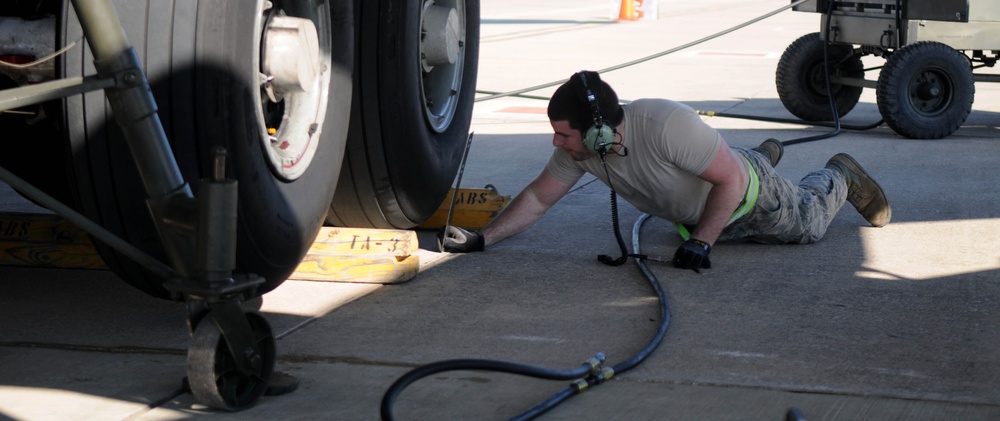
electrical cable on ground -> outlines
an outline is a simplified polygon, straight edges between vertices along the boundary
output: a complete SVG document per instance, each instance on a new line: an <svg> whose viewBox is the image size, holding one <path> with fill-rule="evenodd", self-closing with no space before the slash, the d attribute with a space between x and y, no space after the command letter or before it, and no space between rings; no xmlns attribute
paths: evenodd
<svg viewBox="0 0 1000 421"><path fill-rule="evenodd" d="M405 388L422 378L445 371L468 370L481 370L521 375L549 380L573 380L568 386L511 420L531 420L541 415L570 398L592 387L602 384L613 377L631 370L651 355L664 337L670 322L670 312L668 296L657 278L646 266L644 259L636 258L636 264L645 276L658 297L661 322L656 332L650 341L632 357L610 367L604 367L605 354L599 353L577 368L566 370L551 369L502 361L479 359L459 359L442 361L418 367L408 372L394 382L384 395L381 404L381 416L384 421L394 420L392 409L395 401ZM650 215L644 213L636 221L633 227L633 250L639 254L641 228Z"/></svg>

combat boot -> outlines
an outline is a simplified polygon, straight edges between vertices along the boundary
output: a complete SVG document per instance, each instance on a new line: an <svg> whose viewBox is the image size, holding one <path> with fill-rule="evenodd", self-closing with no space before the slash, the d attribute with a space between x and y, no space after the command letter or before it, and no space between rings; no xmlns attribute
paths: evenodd
<svg viewBox="0 0 1000 421"><path fill-rule="evenodd" d="M770 137L757 147L751 149L761 154L769 159L772 167L775 167L783 156L783 144L777 140Z"/></svg>
<svg viewBox="0 0 1000 421"><path fill-rule="evenodd" d="M891 208L881 187L852 157L844 153L840 153L830 158L825 167L838 171L845 176L848 188L847 199L872 226L882 227L891 221Z"/></svg>

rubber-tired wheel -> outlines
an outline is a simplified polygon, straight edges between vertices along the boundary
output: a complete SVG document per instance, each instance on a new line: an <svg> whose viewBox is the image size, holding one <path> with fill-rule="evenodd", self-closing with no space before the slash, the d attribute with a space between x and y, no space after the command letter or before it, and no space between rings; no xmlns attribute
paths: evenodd
<svg viewBox="0 0 1000 421"><path fill-rule="evenodd" d="M926 41L904 46L893 53L888 59L880 74L876 90L878 109L886 122L897 134L916 139L938 139L950 135L964 123L970 113L975 93L974 80L970 61L967 56L944 44Z"/></svg>
<svg viewBox="0 0 1000 421"><path fill-rule="evenodd" d="M202 318L195 329L187 356L188 372L188 380L192 393L199 402L213 408L230 411L240 410L252 406L265 392L272 374L276 359L276 342L269 324L263 316L255 312L245 312L246 317L251 329L254 341L259 351L254 372L250 374L239 373L228 344L210 314Z"/></svg>
<svg viewBox="0 0 1000 421"><path fill-rule="evenodd" d="M824 42L818 33L811 33L801 37L788 46L779 60L776 72L776 86L779 98L786 109L798 118L808 121L829 121L833 119L829 99L832 92L838 112L842 116L848 114L858 102L862 91L861 87L830 83L830 93L827 89L824 61ZM831 44L827 47L832 75L854 78L864 78L864 70L860 55L854 53L852 46L843 44Z"/></svg>
<svg viewBox="0 0 1000 421"><path fill-rule="evenodd" d="M411 228L433 214L444 199L455 176L471 123L478 60L479 0L425 0L421 1L355 0L359 25L356 38L359 55L355 69L354 92L346 160L327 221L331 225L386 228Z"/></svg>
<svg viewBox="0 0 1000 421"><path fill-rule="evenodd" d="M343 158L350 108L353 57L353 8L350 2L271 0L216 0L205 2L174 2L119 0L115 4L127 34L146 69L165 130L181 172L195 190L199 178L211 173L211 153L217 145L228 149L227 176L239 182L236 271L255 274L267 279L257 292L262 294L276 287L291 274L310 247L329 207ZM65 114L72 164L70 185L82 213L155 256L165 259L158 235L149 216L136 166L110 116L102 91L66 99ZM98 249L108 265L128 282L151 295L169 298L162 281L106 246ZM89 50L76 49L64 62L62 72L66 77L93 72ZM72 40L81 34L73 12L65 6L65 39Z"/></svg>

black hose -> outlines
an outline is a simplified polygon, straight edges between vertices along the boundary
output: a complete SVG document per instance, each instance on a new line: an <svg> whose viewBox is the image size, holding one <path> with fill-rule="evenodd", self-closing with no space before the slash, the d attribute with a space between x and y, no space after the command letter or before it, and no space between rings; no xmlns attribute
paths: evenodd
<svg viewBox="0 0 1000 421"><path fill-rule="evenodd" d="M392 407L395 400L404 389L414 382L424 377L446 371L469 370L481 370L508 373L550 380L567 380L576 379L588 375L604 361L604 355L599 353L586 363L575 369L565 370L552 369L502 361L478 359L464 359L448 360L425 365L409 371L392 384L383 397L381 405L381 416L383 420L393 420Z"/></svg>
<svg viewBox="0 0 1000 421"><path fill-rule="evenodd" d="M623 373L630 370L635 367L648 357L656 348L665 336L670 320L668 296L656 276L649 270L644 258L638 258L634 260L639 268L643 273L656 293L660 303L660 309L661 323L654 336L647 344L644 348L631 358L615 365L611 368L617 373ZM641 228L644 223L651 215L644 213L638 218L633 227L633 247L634 253L639 254L640 252L639 236Z"/></svg>
<svg viewBox="0 0 1000 421"><path fill-rule="evenodd" d="M550 380L574 380L571 384L511 420L531 420L543 414L570 398L594 386L600 385L614 376L628 371L635 367L648 357L662 341L666 333L670 320L668 297L657 278L647 267L644 260L636 258L635 261L656 293L659 301L661 322L653 337L640 351L630 358L611 367L601 367L605 357L600 352L578 368L569 370L559 370L501 361L478 359L462 359L442 361L418 367L408 372L394 382L384 395L381 404L381 416L384 421L394 420L392 409L395 401L404 389L421 378L445 371L466 370L478 370L508 373ZM642 214L633 226L633 250L639 252L639 234L643 223L649 218L649 214Z"/></svg>
<svg viewBox="0 0 1000 421"><path fill-rule="evenodd" d="M820 140L834 137L840 134L841 130L840 117L831 85L830 78L829 46L831 42L830 33L834 5L834 1L827 2L827 15L826 24L824 28L823 56L824 66L824 81L828 96L829 103L834 120L834 129L828 133L814 136L804 137L781 142L785 146Z"/></svg>
<svg viewBox="0 0 1000 421"><path fill-rule="evenodd" d="M611 367L603 370L597 375L592 375L586 379L586 386L576 383L569 386L524 413L520 416L512 419L517 421L530 420L544 413L573 396L591 387L599 385L610 379L615 375L622 374L634 368L650 356L662 341L668 329L670 320L670 313L668 296L656 276L649 270L644 258L636 258L635 262L645 276L656 293L660 304L660 312L661 322L656 332L646 346L630 358ZM633 250L637 255L640 251L639 233L643 224L651 215L642 213L633 226Z"/></svg>

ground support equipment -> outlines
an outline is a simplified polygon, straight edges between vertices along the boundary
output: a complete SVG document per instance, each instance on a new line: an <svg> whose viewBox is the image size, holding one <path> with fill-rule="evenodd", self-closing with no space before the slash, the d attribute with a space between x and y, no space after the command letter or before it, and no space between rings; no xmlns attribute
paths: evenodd
<svg viewBox="0 0 1000 421"><path fill-rule="evenodd" d="M793 10L823 13L820 32L806 35L793 42L782 55L777 68L776 81L779 97L786 108L797 117L809 121L829 121L831 117L828 97L832 95L840 115L845 115L857 104L862 88L875 88L879 111L888 126L904 137L919 139L936 139L948 136L963 124L971 111L975 91L973 82L999 82L1000 75L977 73L973 70L995 66L1000 48L1000 3L987 0L875 0L864 2L817 0L798 5ZM869 55L885 58L885 65L871 69L864 69L862 58ZM824 51L829 54L831 93L827 93L825 82ZM877 80L867 80L864 73L880 69Z"/></svg>

